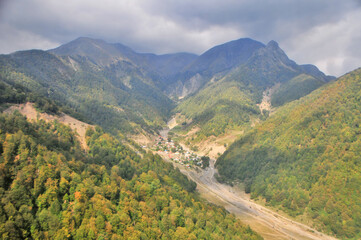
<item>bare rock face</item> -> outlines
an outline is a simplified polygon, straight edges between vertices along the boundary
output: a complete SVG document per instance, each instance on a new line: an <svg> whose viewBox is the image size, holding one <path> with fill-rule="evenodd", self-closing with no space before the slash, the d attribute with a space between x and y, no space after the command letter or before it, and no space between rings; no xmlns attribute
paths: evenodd
<svg viewBox="0 0 361 240"><path fill-rule="evenodd" d="M191 78L184 84L182 93L181 97L184 97L188 95L196 92L203 84L203 77L198 73Z"/></svg>
<svg viewBox="0 0 361 240"><path fill-rule="evenodd" d="M196 92L205 84L206 80L201 74L197 73L183 83L182 81L178 81L169 87L167 88L166 93L168 96L171 96L175 98L181 99L187 96Z"/></svg>

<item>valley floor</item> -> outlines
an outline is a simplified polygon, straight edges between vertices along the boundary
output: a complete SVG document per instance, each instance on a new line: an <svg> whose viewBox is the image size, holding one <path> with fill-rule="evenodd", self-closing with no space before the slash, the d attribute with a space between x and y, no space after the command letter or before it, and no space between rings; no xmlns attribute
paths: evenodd
<svg viewBox="0 0 361 240"><path fill-rule="evenodd" d="M211 158L210 167L205 170L199 168L191 169L176 163L170 160L168 154L163 152L154 152L161 155L164 160L172 162L177 167L181 170L181 172L197 183L197 189L201 196L211 203L221 206L241 219L244 223L249 225L254 230L260 234L265 240L288 239L297 239L328 240L335 239L305 225L294 221L283 216L252 201L249 196L239 189L239 188L219 183L214 176L217 170L214 167L215 160ZM162 137L167 137L168 130L163 130L161 133Z"/></svg>
<svg viewBox="0 0 361 240"><path fill-rule="evenodd" d="M241 219L244 223L249 225L254 230L267 240L286 239L317 239L330 240L335 238L328 236L313 229L305 225L289 219L252 201L246 194L238 189L238 188L219 183L215 178L214 160L211 160L210 167L205 170L195 169L190 169L178 164L176 165L181 171L184 174L197 183L197 189L201 196L210 202L223 207ZM164 160L169 161L167 154L161 154Z"/></svg>

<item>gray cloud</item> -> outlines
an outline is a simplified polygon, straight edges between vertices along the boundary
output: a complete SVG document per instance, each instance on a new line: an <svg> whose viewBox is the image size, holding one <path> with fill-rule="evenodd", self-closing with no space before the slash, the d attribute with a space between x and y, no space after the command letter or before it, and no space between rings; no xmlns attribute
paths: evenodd
<svg viewBox="0 0 361 240"><path fill-rule="evenodd" d="M137 51L161 53L184 51L200 53L217 44L243 37L250 37L265 43L275 39L290 57L299 63L312 63L328 74L340 75L357 67L361 66L361 50L358 46L361 40L361 16L360 1L312 0L297 1L281 0L184 0L180 1L172 0L106 0L102 1L94 0L12 0L0 1L0 31L4 33L0 39L0 53L7 53L18 50L34 48L49 49L72 40L80 36L86 36L103 39L110 42L120 42L131 47Z"/></svg>

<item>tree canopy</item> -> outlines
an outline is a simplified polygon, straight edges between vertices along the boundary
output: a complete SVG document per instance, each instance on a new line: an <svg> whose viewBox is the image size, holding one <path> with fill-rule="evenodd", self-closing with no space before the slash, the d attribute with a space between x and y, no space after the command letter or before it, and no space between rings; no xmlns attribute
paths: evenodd
<svg viewBox="0 0 361 240"><path fill-rule="evenodd" d="M30 123L21 115L17 113L13 115L0 115L0 232L2 239L261 239L252 230L223 209L206 203L193 193L197 184L189 180L169 163L164 162L159 156L147 152L141 157L114 137L106 133L99 127L87 130L88 153L83 151L69 127L56 122L48 123L41 121Z"/></svg>
<svg viewBox="0 0 361 240"><path fill-rule="evenodd" d="M217 161L217 167L223 179L227 181L239 179L245 182L247 190L253 198L262 197L271 205L279 208L294 216L302 216L310 220L321 230L335 234L341 238L350 238L359 239L361 226L361 195L360 191L361 177L360 139L361 129L361 70L359 69L351 73L297 101L291 103L283 107L266 121L244 135L227 150Z"/></svg>

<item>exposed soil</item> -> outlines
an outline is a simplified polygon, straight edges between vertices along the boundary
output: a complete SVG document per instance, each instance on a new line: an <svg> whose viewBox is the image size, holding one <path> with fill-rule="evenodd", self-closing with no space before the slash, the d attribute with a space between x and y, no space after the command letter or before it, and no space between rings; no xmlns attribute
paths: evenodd
<svg viewBox="0 0 361 240"><path fill-rule="evenodd" d="M142 146L149 146L153 144L152 138L154 138L154 137L147 135L149 134L144 133L140 133L136 135L129 136L129 138L136 142L138 144Z"/></svg>
<svg viewBox="0 0 361 240"><path fill-rule="evenodd" d="M216 137L211 137L196 144L195 144L198 148L197 155L206 155L212 158L216 158L220 155L225 151L227 146L234 142L244 131L230 130L228 132L220 136ZM168 132L180 123L186 121L184 117L178 113L170 119L167 124L167 127L160 131L160 135L164 138L168 138L167 137ZM183 135L179 135L184 138L184 142L191 139L197 132L201 130L199 126L194 126L192 129ZM182 146L185 147L184 143L181 143Z"/></svg>
<svg viewBox="0 0 361 240"><path fill-rule="evenodd" d="M180 114L178 112L177 115L172 118L168 121L167 125L169 129L172 129L178 125L177 120L177 119Z"/></svg>
<svg viewBox="0 0 361 240"><path fill-rule="evenodd" d="M55 120L59 121L59 122L69 126L73 131L77 133L76 135L83 148L83 149L88 150L88 147L86 143L85 135L86 131L89 127L94 128L94 126L83 122L76 119L66 114L62 113L59 115L52 115L45 113L39 113L35 108L32 103L27 102L29 103L14 105L12 106L3 112L8 113L12 113L16 110L17 110L22 114L28 118L30 120L35 121L39 119L45 120L46 122L50 122Z"/></svg>
<svg viewBox="0 0 361 240"><path fill-rule="evenodd" d="M196 133L201 130L198 126L194 126L189 132L187 132L186 136L189 137L190 137Z"/></svg>
<svg viewBox="0 0 361 240"><path fill-rule="evenodd" d="M278 83L273 86L273 87L266 89L263 93L263 98L261 103L259 104L258 105L261 112L262 114L263 110L265 110L269 111L271 113L273 109L272 110L271 102L271 98L273 93L280 87L280 83Z"/></svg>
<svg viewBox="0 0 361 240"><path fill-rule="evenodd" d="M240 136L245 132L243 131L231 130L220 136L216 137L209 138L206 140L199 143L199 152L198 150L199 155L206 155L210 157L215 159L225 152L227 146L228 146L234 142Z"/></svg>

